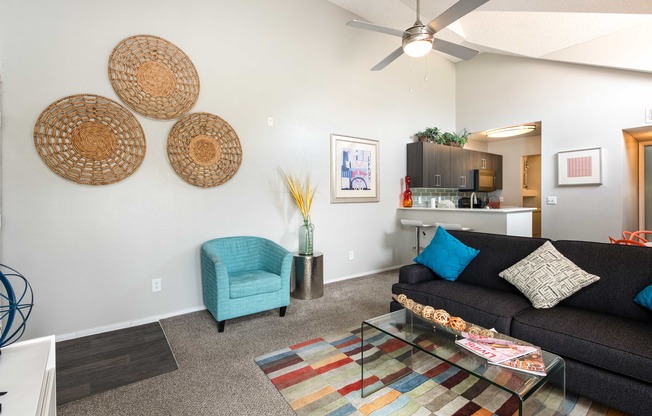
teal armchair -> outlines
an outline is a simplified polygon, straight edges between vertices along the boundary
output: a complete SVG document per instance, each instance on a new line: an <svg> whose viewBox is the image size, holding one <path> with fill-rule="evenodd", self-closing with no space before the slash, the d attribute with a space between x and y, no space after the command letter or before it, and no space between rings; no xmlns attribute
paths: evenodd
<svg viewBox="0 0 652 416"><path fill-rule="evenodd" d="M226 320L280 307L280 316L283 317L290 302L290 277L293 257L291 253L271 240L258 237L240 236L214 239L204 243L201 247L201 267L204 304L218 323L218 332L223 332Z"/></svg>

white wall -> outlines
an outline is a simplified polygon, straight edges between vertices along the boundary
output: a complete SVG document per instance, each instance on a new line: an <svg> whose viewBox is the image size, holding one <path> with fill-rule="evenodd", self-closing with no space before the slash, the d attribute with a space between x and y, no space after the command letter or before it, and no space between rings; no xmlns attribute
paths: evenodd
<svg viewBox="0 0 652 416"><path fill-rule="evenodd" d="M542 205L542 224L543 236L555 239L578 239L608 242L608 235L619 235L630 216L623 216L623 205L636 204L629 192L623 191L623 179L627 170L624 164L625 145L622 129L644 125L644 109L652 103L652 75L648 74L495 55L482 54L472 60L457 65L456 116L458 127L464 126L471 131L478 131L497 126L511 125L529 120L542 120L542 196L554 195L558 197L558 206ZM560 151L595 147L603 147L603 184L599 186L557 187L556 182L556 154Z"/></svg>
<svg viewBox="0 0 652 416"><path fill-rule="evenodd" d="M320 187L311 212L316 228L316 249L325 253L325 276L328 281L398 265L396 212L401 179L405 174L405 145L412 133L434 124L452 130L455 125L455 66L432 53L425 62L403 57L379 73L368 70L398 46L398 39L345 27L353 16L324 0L177 1L157 0L94 2L74 0L3 1L0 22L0 73L4 82L2 130L4 140L2 190L4 201L1 232L4 251L1 261L21 271L33 285L36 304L28 325L27 337L69 333L202 306L198 248L205 240L228 235L261 235L277 241L290 250L296 250L300 217L278 179L277 168L308 168ZM182 48L194 62L201 80L201 94L193 110L214 113L228 121L238 134L243 148L243 164L233 179L217 188L203 189L189 185L176 175L166 157L166 138L173 121L154 121L137 115L147 136L147 154L138 172L120 183L98 187L79 185L55 175L38 156L33 143L33 126L40 113L51 103L67 95L86 93L102 95L119 101L107 78L107 58L116 43L134 34L150 34L162 37ZM380 204L329 204L329 161L331 132L380 140ZM151 278L162 278L162 293L150 292ZM267 116L275 117L275 127L267 127ZM355 261L348 261L348 250L355 250Z"/></svg>

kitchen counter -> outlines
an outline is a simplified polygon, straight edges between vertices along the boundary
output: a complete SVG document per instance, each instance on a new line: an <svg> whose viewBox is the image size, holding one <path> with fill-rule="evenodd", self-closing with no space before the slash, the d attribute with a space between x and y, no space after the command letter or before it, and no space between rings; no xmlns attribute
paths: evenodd
<svg viewBox="0 0 652 416"><path fill-rule="evenodd" d="M469 213L494 214L513 213L522 212L532 212L536 210L536 208L518 207L507 207L494 209L476 208L440 208L418 207L407 208L403 207L399 207L398 210L425 211L460 211L465 213Z"/></svg>
<svg viewBox="0 0 652 416"><path fill-rule="evenodd" d="M401 219L420 220L431 227L422 228L419 243L421 248L426 247L434 235L436 223L456 224L474 231L519 236L532 237L532 218L535 208L513 207L505 207L497 209L465 208L436 208L418 207L408 208L398 207L396 220L400 236L401 244L413 248L411 253L406 253L406 257L410 256L414 257L415 236L414 227L401 225Z"/></svg>

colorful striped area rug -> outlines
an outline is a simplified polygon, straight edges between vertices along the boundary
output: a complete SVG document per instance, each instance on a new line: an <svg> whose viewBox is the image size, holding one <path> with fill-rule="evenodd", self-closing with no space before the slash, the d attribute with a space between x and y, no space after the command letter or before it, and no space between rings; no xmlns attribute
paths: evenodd
<svg viewBox="0 0 652 416"><path fill-rule="evenodd" d="M364 398L361 397L361 354L359 328L343 335L320 338L297 344L276 352L257 357L255 361L298 415L371 415L375 416L398 415L511 416L518 413L518 401L506 392L451 365L422 353L427 360L416 360L406 346L387 336L376 336L365 347L365 366L377 360L375 375L366 380L365 386L375 383L380 389ZM527 400L524 413L551 416L562 414L558 409L563 411L561 390L552 386L544 386L536 396ZM567 393L565 409L571 416L613 416L622 414L590 400ZM412 370L403 363L408 355L412 356L413 363L421 363Z"/></svg>

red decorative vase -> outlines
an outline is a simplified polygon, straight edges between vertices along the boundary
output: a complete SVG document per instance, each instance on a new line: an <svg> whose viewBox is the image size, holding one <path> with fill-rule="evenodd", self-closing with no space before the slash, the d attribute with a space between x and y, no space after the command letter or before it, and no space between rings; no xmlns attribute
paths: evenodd
<svg viewBox="0 0 652 416"><path fill-rule="evenodd" d="M413 203L412 198L412 193L410 189L410 184L411 180L410 176L405 176L405 181L406 189L403 194L403 207L412 207Z"/></svg>

